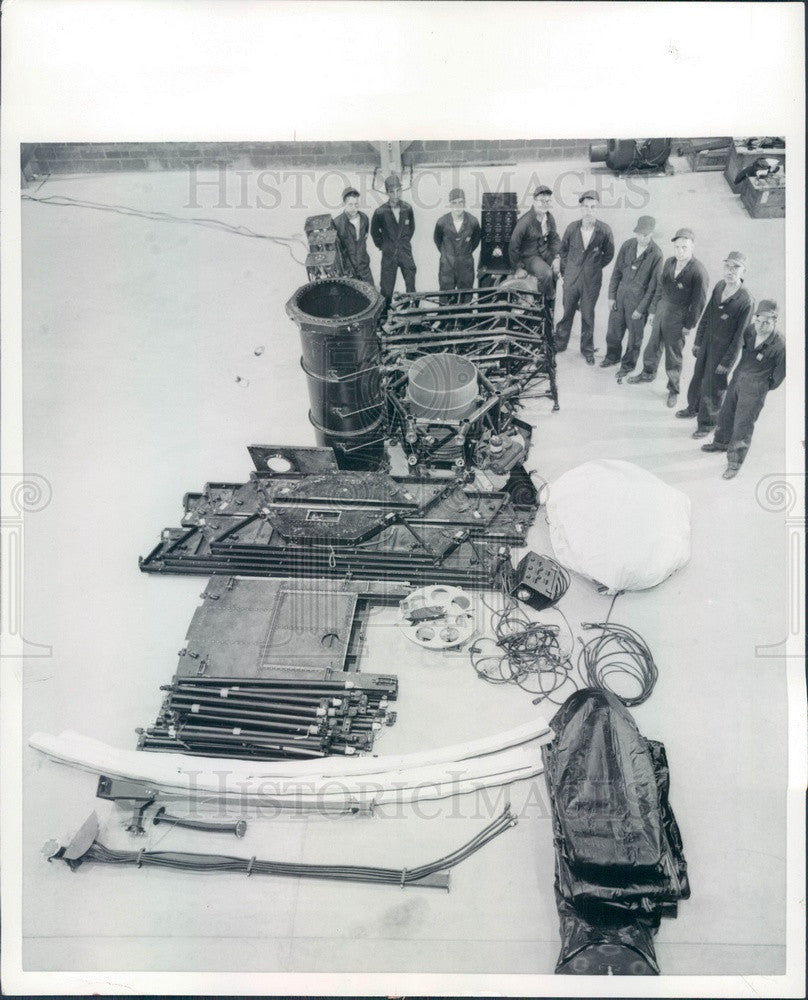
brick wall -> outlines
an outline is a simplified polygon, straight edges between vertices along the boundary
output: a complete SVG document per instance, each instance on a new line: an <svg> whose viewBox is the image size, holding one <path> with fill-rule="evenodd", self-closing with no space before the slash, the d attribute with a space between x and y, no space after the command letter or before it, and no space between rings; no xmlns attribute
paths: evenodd
<svg viewBox="0 0 808 1000"><path fill-rule="evenodd" d="M416 140L409 146L404 154L405 161L409 156L414 165L426 163L444 163L522 161L542 161L550 159L588 159L589 143L600 140L584 139L522 139L476 140Z"/></svg>
<svg viewBox="0 0 808 1000"><path fill-rule="evenodd" d="M339 166L372 167L379 162L379 155L369 141L312 142L245 142L223 143L185 142L148 143L47 143L23 145L21 159L26 176L107 171L181 170L195 165L199 167L252 167L260 169L278 167L320 167ZM409 145L402 156L406 164L521 161L540 161L550 159L588 159L589 140L504 140L416 140Z"/></svg>

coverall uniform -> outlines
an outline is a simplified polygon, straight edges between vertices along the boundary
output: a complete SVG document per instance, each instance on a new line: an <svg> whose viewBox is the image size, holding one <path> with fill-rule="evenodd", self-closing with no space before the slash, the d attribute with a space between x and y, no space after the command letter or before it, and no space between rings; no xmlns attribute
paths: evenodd
<svg viewBox="0 0 808 1000"><path fill-rule="evenodd" d="M560 248L560 262L561 274L564 280L563 297L563 315L555 331L557 353L566 350L576 309L580 308L581 318L581 353L588 358L592 358L594 353L594 310L601 288L603 268L611 262L614 256L614 242L611 228L600 220L596 220L588 245L584 246L581 231L583 223L579 220L570 224L565 231Z"/></svg>
<svg viewBox="0 0 808 1000"><path fill-rule="evenodd" d="M389 306L394 291L397 273L400 267L407 292L415 292L416 266L412 254L411 241L415 227L413 210L407 202L400 201L398 205L399 215L398 223L388 201L374 211L371 223L371 236L375 245L382 251L380 289L382 295Z"/></svg>
<svg viewBox="0 0 808 1000"><path fill-rule="evenodd" d="M631 238L622 244L617 256L610 280L608 296L615 304L615 308L610 312L606 338L606 361L615 362L621 361L620 371L625 375L634 369L638 361L646 320L656 287L663 259L662 251L653 240L637 255L638 240ZM622 342L627 329L629 336L621 359ZM638 319L633 319L632 315L635 311L641 314Z"/></svg>
<svg viewBox="0 0 808 1000"><path fill-rule="evenodd" d="M439 274L439 286L440 290L471 289L474 285L475 269L472 255L481 242L481 231L480 224L474 216L464 210L461 228L457 229L451 212L442 216L436 224L433 239L440 253Z"/></svg>
<svg viewBox="0 0 808 1000"><path fill-rule="evenodd" d="M776 330L761 344L755 349L756 330L751 323L744 332L741 358L734 373L719 413L713 443L721 450L726 449L728 464L741 466L749 449L755 423L764 405L768 390L779 388L785 377L785 342L781 334Z"/></svg>
<svg viewBox="0 0 808 1000"><path fill-rule="evenodd" d="M684 330L694 327L705 306L708 283L708 275L703 265L695 257L691 258L677 276L675 276L676 258L671 256L664 265L650 309L654 317L652 332L643 354L643 373L652 377L656 374L664 348L669 394L679 395L683 350L685 339Z"/></svg>
<svg viewBox="0 0 808 1000"><path fill-rule="evenodd" d="M370 268L370 260L367 250L367 240L369 229L369 220L366 214L360 211L356 214L359 220L359 233L353 223L344 212L337 216L334 220L340 243L352 277L374 286L374 283Z"/></svg>
<svg viewBox="0 0 808 1000"><path fill-rule="evenodd" d="M513 270L522 267L538 279L538 289L548 299L555 300L555 281L552 269L552 262L559 254L561 242L554 218L550 212L545 213L545 228L532 208L520 218L513 229L509 243L509 262Z"/></svg>
<svg viewBox="0 0 808 1000"><path fill-rule="evenodd" d="M722 280L716 284L706 308L699 322L694 346L698 349L695 369L687 391L687 410L698 417L698 430L709 430L713 428L726 391L727 375L718 374L716 369L720 366L730 371L737 360L744 332L751 322L754 305L751 295L742 284L737 291L722 302L721 298L726 282Z"/></svg>

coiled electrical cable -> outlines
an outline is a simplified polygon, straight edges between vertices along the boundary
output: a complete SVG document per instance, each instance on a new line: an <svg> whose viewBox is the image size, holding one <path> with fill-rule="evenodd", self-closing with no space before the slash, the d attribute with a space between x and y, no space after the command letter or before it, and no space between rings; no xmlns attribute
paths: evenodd
<svg viewBox="0 0 808 1000"><path fill-rule="evenodd" d="M64 859L65 848L60 848L50 859L62 858L74 869L86 860L107 864L160 867L186 871L242 872L248 874L259 874L376 883L402 886L420 882L457 865L487 844L517 822L509 804L500 815L466 844L436 861L411 869L394 869L372 866L316 864L269 861L224 855L181 852L122 851L108 848L97 840L93 840L89 847L78 859Z"/></svg>
<svg viewBox="0 0 808 1000"><path fill-rule="evenodd" d="M575 639L572 629L560 608L555 608L566 623L570 638L569 652L561 647L559 626L531 620L502 585L502 609L493 608L481 597L482 602L491 613L491 627L495 637L479 639L470 648L471 664L479 677L492 684L513 683L534 696L533 705L546 700L559 706L571 692L567 687L577 690L579 685L608 691L618 697L628 707L638 706L648 699L658 678L658 670L647 644L635 630L609 621L618 594L614 594L605 623L581 623L583 630L600 629L602 633L586 642L579 637L582 646L575 665L578 677L574 675L573 654ZM636 683L638 691L635 695L622 694L613 684L620 675ZM562 593L566 592L567 576Z"/></svg>
<svg viewBox="0 0 808 1000"><path fill-rule="evenodd" d="M602 689L617 695L627 707L633 707L646 701L653 690L658 676L658 670L649 648L639 633L624 625L607 623L581 623L582 629L601 629L601 634L584 643L578 657L578 672L585 686ZM611 686L610 679L616 675L627 676L637 683L640 691L634 696L625 696Z"/></svg>

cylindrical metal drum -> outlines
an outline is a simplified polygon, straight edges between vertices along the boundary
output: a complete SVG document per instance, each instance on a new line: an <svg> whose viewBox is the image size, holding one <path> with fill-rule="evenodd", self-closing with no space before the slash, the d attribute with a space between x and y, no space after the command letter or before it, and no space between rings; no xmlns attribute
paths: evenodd
<svg viewBox="0 0 808 1000"><path fill-rule="evenodd" d="M384 300L373 287L357 280L339 277L319 280L300 287L286 305L286 312L299 326L302 345L301 365L307 377L310 402L309 419L315 428L318 445L334 447L338 465L346 469L377 469L383 460L383 440L386 406L381 386L379 344L376 328Z"/></svg>
<svg viewBox="0 0 808 1000"><path fill-rule="evenodd" d="M443 353L422 356L413 361L409 369L408 377L407 394L412 415L439 420L460 420L469 415L475 408L478 396L478 372L474 364L467 359L453 354Z"/></svg>

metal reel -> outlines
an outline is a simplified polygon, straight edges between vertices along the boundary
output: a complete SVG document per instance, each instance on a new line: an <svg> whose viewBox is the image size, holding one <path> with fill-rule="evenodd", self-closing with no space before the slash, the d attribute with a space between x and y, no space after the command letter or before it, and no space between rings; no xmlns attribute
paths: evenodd
<svg viewBox="0 0 808 1000"><path fill-rule="evenodd" d="M401 616L398 623L408 638L423 648L441 650L458 647L470 638L475 628L475 620L471 597L460 588L447 585L432 585L417 589L400 603Z"/></svg>

